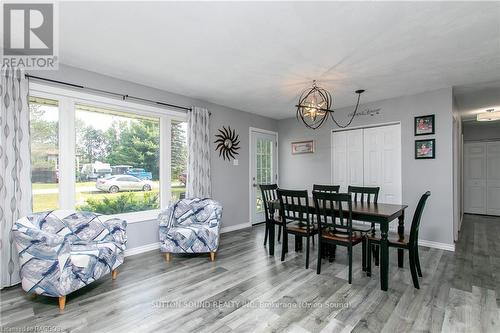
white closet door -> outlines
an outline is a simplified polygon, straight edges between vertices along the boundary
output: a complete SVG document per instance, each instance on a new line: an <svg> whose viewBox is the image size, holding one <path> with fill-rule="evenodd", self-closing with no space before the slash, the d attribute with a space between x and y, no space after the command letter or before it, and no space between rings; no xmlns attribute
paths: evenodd
<svg viewBox="0 0 500 333"><path fill-rule="evenodd" d="M363 129L347 131L347 148L348 164L347 162L348 184L346 185L359 186L363 186L364 171L363 170ZM347 187L345 189L347 192Z"/></svg>
<svg viewBox="0 0 500 333"><path fill-rule="evenodd" d="M399 124L364 129L364 186L376 186L380 187L379 200L380 203L386 203L401 204L402 200L401 160L401 130Z"/></svg>
<svg viewBox="0 0 500 333"><path fill-rule="evenodd" d="M332 177L333 184L341 185L340 192L346 192L349 185L363 185L363 132L361 128L360 130L342 131L333 133L332 152Z"/></svg>
<svg viewBox="0 0 500 333"><path fill-rule="evenodd" d="M486 213L489 215L496 215L500 216L500 142L487 142L486 145L486 160L487 178L486 182L487 186L487 190Z"/></svg>
<svg viewBox="0 0 500 333"><path fill-rule="evenodd" d="M464 211L467 213L486 214L486 203L487 199L486 182L486 143L464 143Z"/></svg>

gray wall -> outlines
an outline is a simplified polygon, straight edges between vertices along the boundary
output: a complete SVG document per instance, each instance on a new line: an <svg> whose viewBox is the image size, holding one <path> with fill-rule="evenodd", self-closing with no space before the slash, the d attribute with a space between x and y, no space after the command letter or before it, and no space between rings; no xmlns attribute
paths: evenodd
<svg viewBox="0 0 500 333"><path fill-rule="evenodd" d="M351 127L392 122L401 122L402 158L403 203L409 205L406 216L405 225L408 230L418 200L421 194L428 190L433 192L425 212L420 232L420 238L429 241L453 245L453 181L452 172L453 168L452 157L452 90L447 88L431 92L385 100L362 105L359 110L381 108L380 115L356 117ZM280 143L279 149L280 187L298 189L306 188L311 190L312 184L319 183L329 184L331 180L331 130L336 128L330 120L318 130L307 129L294 118L289 118L278 123ZM414 139L428 138L436 137L436 160L414 160ZM414 116L436 114L436 134L432 136L414 137ZM317 151L313 154L291 155L291 140L315 139ZM338 110L334 114L342 123L346 122L348 113L353 111L352 107Z"/></svg>
<svg viewBox="0 0 500 333"><path fill-rule="evenodd" d="M211 142L212 150L211 165L213 194L213 198L222 203L224 207L222 227L225 228L249 222L249 126L268 130L277 131L277 121L272 119L229 108L188 97L121 80L95 73L64 65L60 65L58 71L50 71L30 72L30 74L110 91L186 106L198 106L208 108L211 112L210 129L212 137L221 126L230 126L235 129L241 141L238 167L231 162L225 161L215 154L215 145ZM158 239L157 221L147 221L130 225L128 234L129 240L129 248L150 244Z"/></svg>
<svg viewBox="0 0 500 333"><path fill-rule="evenodd" d="M491 122L485 123L479 123L475 121L467 121L463 123L463 129L464 141L492 140L500 140L500 121Z"/></svg>

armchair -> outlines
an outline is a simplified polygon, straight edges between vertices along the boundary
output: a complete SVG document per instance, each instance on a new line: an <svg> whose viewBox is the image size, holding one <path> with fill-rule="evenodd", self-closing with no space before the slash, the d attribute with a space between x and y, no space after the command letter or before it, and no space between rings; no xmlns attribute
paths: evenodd
<svg viewBox="0 0 500 333"><path fill-rule="evenodd" d="M215 261L215 254L218 248L220 226L223 208L219 203L211 199L191 198L189 199L182 199L173 204L159 214L159 235L161 252L165 253L166 260L170 262L172 253L210 253L210 259Z"/></svg>
<svg viewBox="0 0 500 333"><path fill-rule="evenodd" d="M89 212L79 212L60 210L45 212L35 213L20 219L14 224L12 232L19 255L21 267L20 271L22 287L26 292L59 298L59 307L62 311L65 306L66 295L87 285L111 271L113 280L117 275L117 267L123 263L127 238L126 233L126 221Z"/></svg>

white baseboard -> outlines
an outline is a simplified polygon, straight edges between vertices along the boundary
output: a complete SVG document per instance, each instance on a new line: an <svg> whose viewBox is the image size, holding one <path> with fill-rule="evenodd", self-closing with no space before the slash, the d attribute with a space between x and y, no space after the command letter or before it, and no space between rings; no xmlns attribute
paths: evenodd
<svg viewBox="0 0 500 333"><path fill-rule="evenodd" d="M156 243L147 244L142 246L136 247L130 249L126 249L125 252L125 257L126 257L142 253L158 249L160 248L160 243L158 242L154 242Z"/></svg>
<svg viewBox="0 0 500 333"><path fill-rule="evenodd" d="M231 226L223 227L222 226L221 233L225 233L233 231L242 229L251 228L252 226L251 224L247 222L248 223L244 223Z"/></svg>
<svg viewBox="0 0 500 333"><path fill-rule="evenodd" d="M125 250L125 257L126 257L146 252L159 249L160 245L159 241L154 243L148 244L141 246ZM450 251L455 252L455 245L453 245L442 243L424 240L419 240L419 245L422 246ZM247 223L235 225L233 226L229 226L221 229L221 233L225 233L237 230L249 228L253 225Z"/></svg>
<svg viewBox="0 0 500 333"><path fill-rule="evenodd" d="M439 249L455 252L455 245L453 244L449 244L431 241L423 240L418 240L419 246L424 246Z"/></svg>
<svg viewBox="0 0 500 333"><path fill-rule="evenodd" d="M141 246L128 249L124 252L126 257L146 252L159 249L160 245L159 241L154 243L148 244ZM237 230L249 228L252 226L250 223L243 223L235 225L231 226L221 228L221 233L225 233Z"/></svg>

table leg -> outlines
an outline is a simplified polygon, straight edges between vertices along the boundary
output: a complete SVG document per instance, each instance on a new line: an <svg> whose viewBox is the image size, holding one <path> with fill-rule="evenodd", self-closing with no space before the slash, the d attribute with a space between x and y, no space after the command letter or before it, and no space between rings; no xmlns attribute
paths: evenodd
<svg viewBox="0 0 500 333"><path fill-rule="evenodd" d="M381 290L386 291L388 290L388 273L389 269L388 265L389 259L388 237L388 223L381 223L380 227L381 231L380 252L380 270Z"/></svg>
<svg viewBox="0 0 500 333"><path fill-rule="evenodd" d="M270 210L270 221L269 223L268 221L269 240L269 255L274 256L275 238L275 226L273 222L270 222L273 221L274 221L274 210Z"/></svg>
<svg viewBox="0 0 500 333"><path fill-rule="evenodd" d="M404 240L404 210L402 214L398 219L398 231L399 239L400 241ZM398 249L398 267L403 268L404 264L404 249Z"/></svg>

